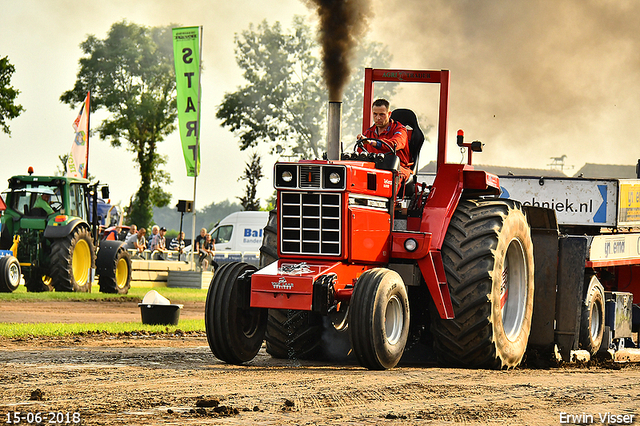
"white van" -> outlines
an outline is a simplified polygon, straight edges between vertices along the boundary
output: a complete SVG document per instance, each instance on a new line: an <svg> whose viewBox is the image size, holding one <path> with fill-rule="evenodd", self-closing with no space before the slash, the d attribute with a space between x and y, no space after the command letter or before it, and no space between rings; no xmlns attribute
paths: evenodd
<svg viewBox="0 0 640 426"><path fill-rule="evenodd" d="M230 214L219 222L210 232L212 237L215 241L216 252L223 251L254 252L258 252L262 244L263 230L267 223L269 214L267 211L243 211Z"/></svg>

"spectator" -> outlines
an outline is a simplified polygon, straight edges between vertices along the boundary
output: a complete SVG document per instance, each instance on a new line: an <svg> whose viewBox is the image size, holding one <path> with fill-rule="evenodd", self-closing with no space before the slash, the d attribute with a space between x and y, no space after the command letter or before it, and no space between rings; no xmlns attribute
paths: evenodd
<svg viewBox="0 0 640 426"><path fill-rule="evenodd" d="M130 226L129 231L126 237L127 240L130 236L138 233L137 225L133 224L131 225Z"/></svg>
<svg viewBox="0 0 640 426"><path fill-rule="evenodd" d="M200 257L199 257L201 268L204 271L208 270L210 264L213 270L217 269L218 265L214 259L215 251L215 246L214 242L211 238L211 234L205 234L205 239L202 243L202 247L200 251Z"/></svg>
<svg viewBox="0 0 640 426"><path fill-rule="evenodd" d="M146 238L145 240L146 228L142 228L135 234L129 235L126 241L125 246L127 250L137 250L135 257L140 258L142 253L146 248Z"/></svg>
<svg viewBox="0 0 640 426"><path fill-rule="evenodd" d="M185 234L184 232L180 232L177 237L172 239L169 246L169 249L173 251L177 251L178 253L178 260L180 260L180 256L183 252L185 247L185 243L184 240Z"/></svg>
<svg viewBox="0 0 640 426"><path fill-rule="evenodd" d="M159 227L158 225L154 225L152 228L152 235L150 235L147 242L147 246L150 247L151 247L151 243L153 238L159 233Z"/></svg>
<svg viewBox="0 0 640 426"><path fill-rule="evenodd" d="M202 243L204 242L207 232L206 228L202 228L200 231L200 235L199 236L195 238L194 247L194 252L199 253L201 249Z"/></svg>
<svg viewBox="0 0 640 426"><path fill-rule="evenodd" d="M152 259L159 260L165 260L163 252L167 251L166 246L166 240L164 236L166 232L166 227L161 227L156 235L152 238L151 243L149 247L152 253Z"/></svg>
<svg viewBox="0 0 640 426"><path fill-rule="evenodd" d="M115 226L117 227L108 228L106 229L102 239L105 240L113 240L115 241L119 240L119 235L121 231L122 230L120 226Z"/></svg>

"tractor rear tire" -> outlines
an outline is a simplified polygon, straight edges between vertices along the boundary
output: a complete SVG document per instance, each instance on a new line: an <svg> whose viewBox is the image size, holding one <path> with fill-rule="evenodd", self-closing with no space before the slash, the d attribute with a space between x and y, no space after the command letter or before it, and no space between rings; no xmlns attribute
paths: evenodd
<svg viewBox="0 0 640 426"><path fill-rule="evenodd" d="M356 282L349 308L349 329L353 350L361 366L374 370L383 370L395 367L402 356L408 337L410 316L407 292L402 279L397 272L382 268L374 268L363 273Z"/></svg>
<svg viewBox="0 0 640 426"><path fill-rule="evenodd" d="M448 228L441 251L455 316L453 320L443 320L433 309L432 333L434 337L434 348L439 362L446 365L474 368L513 368L520 364L525 353L530 332L534 291L534 272L533 249L529 226L518 202L504 199L462 200L455 211Z"/></svg>
<svg viewBox="0 0 640 426"><path fill-rule="evenodd" d="M266 333L266 350L272 357L282 359L300 359L305 360L318 358L321 350L323 327L322 317L318 312L306 311L269 309Z"/></svg>
<svg viewBox="0 0 640 426"><path fill-rule="evenodd" d="M125 247L124 243L116 252L112 259L112 263L108 269L100 273L98 282L100 287L100 292L106 293L127 294L131 285L131 279L132 269L131 258Z"/></svg>
<svg viewBox="0 0 640 426"><path fill-rule="evenodd" d="M21 278L21 269L18 260L13 256L10 255L0 258L0 292L14 292L19 286Z"/></svg>
<svg viewBox="0 0 640 426"><path fill-rule="evenodd" d="M267 318L267 309L248 308L248 300L241 299L249 295L241 290L238 282L240 277L247 272L257 270L254 266L244 263L233 262L222 265L216 272L211 282L207 295L205 306L205 326L208 343L211 350L215 357L230 364L240 364L252 360L258 352L264 340Z"/></svg>
<svg viewBox="0 0 640 426"><path fill-rule="evenodd" d="M73 292L91 292L91 278L90 270L95 264L95 249L90 231L85 226L77 226L69 235L65 237L53 240L51 246L50 276L52 280L52 284L56 291Z"/></svg>
<svg viewBox="0 0 640 426"><path fill-rule="evenodd" d="M581 317L580 336L579 341L581 348L589 352L591 356L595 355L599 350L602 343L604 331L605 321L604 289L602 285L595 276L590 276L587 289L583 303Z"/></svg>
<svg viewBox="0 0 640 426"><path fill-rule="evenodd" d="M269 210L269 216L267 224L263 231L263 238L260 250L260 260L259 267L262 268L278 260L277 243L277 209Z"/></svg>

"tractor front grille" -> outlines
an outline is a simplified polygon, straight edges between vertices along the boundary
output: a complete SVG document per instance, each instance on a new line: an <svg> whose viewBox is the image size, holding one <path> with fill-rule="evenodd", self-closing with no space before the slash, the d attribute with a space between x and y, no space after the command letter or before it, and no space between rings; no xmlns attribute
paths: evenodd
<svg viewBox="0 0 640 426"><path fill-rule="evenodd" d="M321 181L321 167L316 165L304 165L300 167L300 188L312 188L319 189Z"/></svg>
<svg viewBox="0 0 640 426"><path fill-rule="evenodd" d="M341 254L341 211L341 193L319 193L281 192L280 219L281 253L286 254L315 255L329 255L336 256Z"/></svg>

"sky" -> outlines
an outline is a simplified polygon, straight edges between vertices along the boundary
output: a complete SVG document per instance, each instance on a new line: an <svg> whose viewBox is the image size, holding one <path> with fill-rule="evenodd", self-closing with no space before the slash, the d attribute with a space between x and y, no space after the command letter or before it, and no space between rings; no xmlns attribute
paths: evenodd
<svg viewBox="0 0 640 426"><path fill-rule="evenodd" d="M546 169L555 157L565 155L568 175L588 163L632 165L640 158L638 116L640 109L640 32L636 28L640 18L640 3L633 0L606 1L602 0L508 0L500 1L454 0L359 0L369 7L365 37L385 43L393 55L391 68L421 70L451 70L448 161L458 162L462 157L455 146L455 131L462 127L467 139L485 142L484 152L474 156L475 163ZM203 26L202 122L201 133L202 172L197 181L196 208L228 199L234 201L243 194L244 182L238 181L251 152L238 150L238 138L221 126L214 114L225 92L231 92L244 83L234 55L234 35L263 20L290 28L294 14L304 15L313 26L317 21L315 11L301 0L170 1L158 0L89 0L82 2L55 0L0 0L0 57L7 56L16 69L11 84L21 92L17 100L27 111L9 123L12 135L0 134L0 151L4 160L0 172L2 181L33 166L37 174L53 174L60 165L58 157L70 149L74 135L72 123L79 111L59 102L60 95L73 87L82 53L78 45L91 34L104 39L112 24L123 19L144 26ZM112 202L127 205L140 184L132 153L94 137L91 142L89 172L102 182L110 184ZM160 153L169 156L166 168L174 182L166 188L173 196L173 202L193 198L194 180L187 176L177 130L158 146ZM437 99L433 86L407 84L391 102L393 107L411 108L427 121L421 127L436 123ZM268 147L259 147L265 174L257 195L263 200L272 194L272 166L276 158L268 154ZM426 143L420 157L421 165L435 158L435 143ZM97 113L92 116L92 124L106 116ZM356 135L342 135L345 145Z"/></svg>

